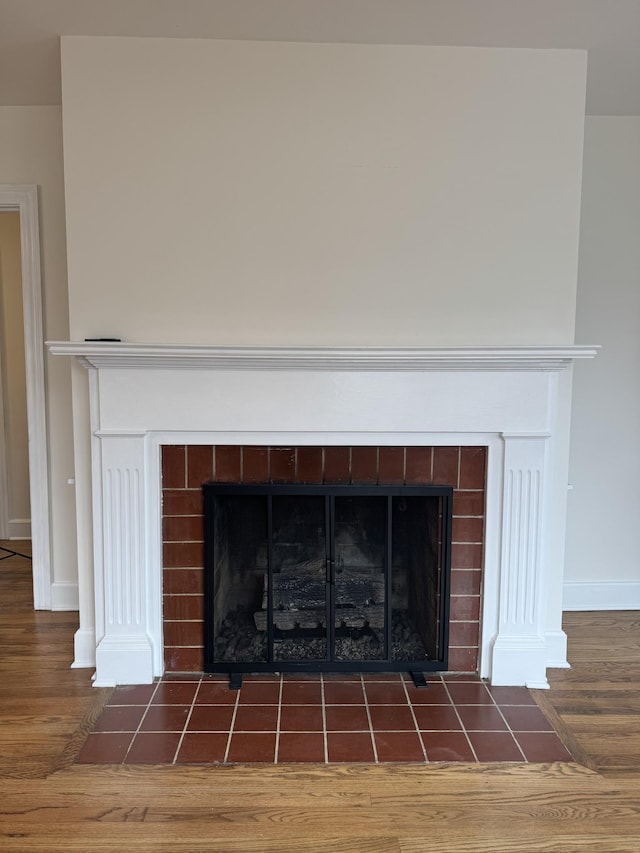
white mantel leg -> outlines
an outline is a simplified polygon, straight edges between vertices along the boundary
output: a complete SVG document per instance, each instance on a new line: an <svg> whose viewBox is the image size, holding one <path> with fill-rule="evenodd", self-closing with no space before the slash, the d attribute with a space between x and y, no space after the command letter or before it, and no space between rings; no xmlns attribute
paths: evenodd
<svg viewBox="0 0 640 853"><path fill-rule="evenodd" d="M547 436L503 435L505 443L502 532L498 632L493 648L491 681L495 685L526 685L530 687L545 688L549 686L546 678L547 652L546 648L545 569L542 560L543 513L545 454Z"/></svg>
<svg viewBox="0 0 640 853"><path fill-rule="evenodd" d="M94 545L96 589L96 626L98 641L96 653L96 686L151 683L153 679L153 647L147 630L148 594L146 579L146 544L147 540L144 486L146 437L140 434L98 435L94 443L94 492Z"/></svg>

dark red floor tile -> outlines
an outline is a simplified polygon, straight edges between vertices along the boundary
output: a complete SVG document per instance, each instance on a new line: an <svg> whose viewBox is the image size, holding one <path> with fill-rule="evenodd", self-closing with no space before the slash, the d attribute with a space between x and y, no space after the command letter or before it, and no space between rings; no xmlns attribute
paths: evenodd
<svg viewBox="0 0 640 853"><path fill-rule="evenodd" d="M140 730L144 732L182 732L186 723L190 708L190 706L170 705L160 706L150 705L141 723Z"/></svg>
<svg viewBox="0 0 640 853"><path fill-rule="evenodd" d="M118 764L123 761L133 737L133 733L90 733L83 745L75 761L82 764Z"/></svg>
<svg viewBox="0 0 640 853"><path fill-rule="evenodd" d="M462 704L477 705L484 704L493 705L493 700L485 685L481 683L467 682L447 682L447 687L451 696L453 703L457 705Z"/></svg>
<svg viewBox="0 0 640 853"><path fill-rule="evenodd" d="M369 731L370 727L366 709L364 706L352 705L326 705L325 710L327 731Z"/></svg>
<svg viewBox="0 0 640 853"><path fill-rule="evenodd" d="M361 682L330 682L324 684L324 700L326 704L336 705L339 704L364 704L364 692Z"/></svg>
<svg viewBox="0 0 640 853"><path fill-rule="evenodd" d="M164 732L160 733L138 733L135 737L124 762L126 764L163 764L172 763L179 743L181 735L176 732Z"/></svg>
<svg viewBox="0 0 640 853"><path fill-rule="evenodd" d="M253 681L244 683L239 692L239 700L240 704L278 704L280 699L280 681L264 682Z"/></svg>
<svg viewBox="0 0 640 853"><path fill-rule="evenodd" d="M524 762L523 755L510 732L479 732L471 731L468 735L478 760L482 762Z"/></svg>
<svg viewBox="0 0 640 853"><path fill-rule="evenodd" d="M405 731L400 732L388 731L381 732L376 731L374 735L375 739L377 754L379 762L425 762L425 756L421 739L417 732Z"/></svg>
<svg viewBox="0 0 640 853"><path fill-rule="evenodd" d="M281 679L283 683L290 682L299 682L303 681L308 683L321 684L323 680L323 673L319 672L304 671L298 672L287 672Z"/></svg>
<svg viewBox="0 0 640 853"><path fill-rule="evenodd" d="M429 683L428 688L417 688L412 684L407 683L406 687L409 697L410 702L415 705L437 704L438 705L452 705L448 692L442 683L439 682Z"/></svg>
<svg viewBox="0 0 640 853"><path fill-rule="evenodd" d="M108 706L119 705L147 705L151 699L156 688L156 683L150 685L128 686L116 687L107 703Z"/></svg>
<svg viewBox="0 0 640 853"><path fill-rule="evenodd" d="M234 711L234 707L230 705L196 705L192 710L187 727L187 731L214 732L228 732L232 721Z"/></svg>
<svg viewBox="0 0 640 853"><path fill-rule="evenodd" d="M342 682L357 682L361 685L362 679L360 673L336 672L334 673L323 673L322 679L325 684L333 681Z"/></svg>
<svg viewBox="0 0 640 853"><path fill-rule="evenodd" d="M140 705L136 706L114 706L106 707L96 722L93 730L96 732L135 732L139 725L145 710L145 706Z"/></svg>
<svg viewBox="0 0 640 853"><path fill-rule="evenodd" d="M281 732L279 737L278 758L278 763L324 763L325 759L324 748L324 737L322 733L312 732L301 733L295 732Z"/></svg>
<svg viewBox="0 0 640 853"><path fill-rule="evenodd" d="M242 681L243 685L247 683L256 681L261 682L275 682L280 683L282 676L276 673L265 672L263 673L244 673L242 676ZM228 675L224 677L228 682ZM291 676L287 675L287 679Z"/></svg>
<svg viewBox="0 0 640 853"><path fill-rule="evenodd" d="M309 705L283 705L281 709L280 724L280 731L285 732L323 732L323 715L321 706Z"/></svg>
<svg viewBox="0 0 640 853"><path fill-rule="evenodd" d="M507 730L507 726L497 708L491 706L473 705L461 705L456 707L464 727L469 731L498 731Z"/></svg>
<svg viewBox="0 0 640 853"><path fill-rule="evenodd" d="M210 763L220 763L224 761L228 738L228 733L216 733L200 732L187 732L184 736L176 761L179 764Z"/></svg>
<svg viewBox="0 0 640 853"><path fill-rule="evenodd" d="M233 763L273 763L275 758L275 746L276 736L275 732L235 732L232 736L227 761Z"/></svg>
<svg viewBox="0 0 640 853"><path fill-rule="evenodd" d="M227 683L203 681L200 686L196 696L196 704L235 704L238 697L238 691L230 690Z"/></svg>
<svg viewBox="0 0 640 853"><path fill-rule="evenodd" d="M513 732L538 732L553 731L553 727L541 710L537 707L507 706L500 709Z"/></svg>
<svg viewBox="0 0 640 853"><path fill-rule="evenodd" d="M453 706L425 705L413 707L414 712L419 729L427 731L458 730L462 728L458 717Z"/></svg>
<svg viewBox="0 0 640 853"><path fill-rule="evenodd" d="M573 760L572 756L562 743L559 737L553 732L518 732L515 736L528 761L545 763L558 761L565 762Z"/></svg>
<svg viewBox="0 0 640 853"><path fill-rule="evenodd" d="M426 751L428 762L475 762L475 758L466 736L463 731L423 731L421 735Z"/></svg>
<svg viewBox="0 0 640 853"><path fill-rule="evenodd" d="M391 705L387 706L377 705L372 705L369 709L371 720L371 724L374 731L407 731L416 730L416 726L414 720L411 710L407 705Z"/></svg>
<svg viewBox="0 0 640 853"><path fill-rule="evenodd" d="M524 687L510 686L497 686L487 685L487 688L494 700L499 705L536 705L535 701L528 688Z"/></svg>
<svg viewBox="0 0 640 853"><path fill-rule="evenodd" d="M479 683L483 683L478 674L470 672L452 672L443 674L442 677L443 682L447 683L459 683L464 682Z"/></svg>
<svg viewBox="0 0 640 853"><path fill-rule="evenodd" d="M365 732L327 732L328 758L329 762L348 763L367 763L374 762L374 753L370 734Z"/></svg>
<svg viewBox="0 0 640 853"><path fill-rule="evenodd" d="M322 685L320 681L287 680L283 683L282 700L282 704L315 704L320 705L322 702Z"/></svg>
<svg viewBox="0 0 640 853"><path fill-rule="evenodd" d="M403 682L404 678L403 673L399 672L398 673L390 672L381 672L379 673L364 673L363 676L365 683L374 682L383 682L392 683Z"/></svg>
<svg viewBox="0 0 640 853"><path fill-rule="evenodd" d="M234 724L234 732L275 732L277 727L278 713L278 706L240 705L237 708Z"/></svg>
<svg viewBox="0 0 640 853"><path fill-rule="evenodd" d="M159 683L152 701L152 705L190 705L194 699L199 683L198 681L189 682L175 681L168 682L164 681Z"/></svg>
<svg viewBox="0 0 640 853"><path fill-rule="evenodd" d="M380 704L399 704L406 703L407 699L403 682L399 681L395 682L375 682L365 681L365 690L368 703L373 705Z"/></svg>

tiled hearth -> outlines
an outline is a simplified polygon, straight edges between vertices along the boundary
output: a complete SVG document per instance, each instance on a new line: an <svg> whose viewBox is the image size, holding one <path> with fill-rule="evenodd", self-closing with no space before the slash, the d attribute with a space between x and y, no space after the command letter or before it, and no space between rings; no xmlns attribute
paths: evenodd
<svg viewBox="0 0 640 853"><path fill-rule="evenodd" d="M573 760L526 687L492 687L472 676L428 676L429 687L418 689L405 675L356 675L246 676L241 691L232 691L223 676L168 676L152 685L116 688L76 759L81 764L105 764L404 763L467 762L541 762Z"/></svg>

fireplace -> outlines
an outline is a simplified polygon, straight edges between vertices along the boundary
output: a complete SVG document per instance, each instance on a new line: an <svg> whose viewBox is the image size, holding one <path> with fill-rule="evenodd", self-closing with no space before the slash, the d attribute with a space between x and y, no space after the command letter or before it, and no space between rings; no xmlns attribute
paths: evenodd
<svg viewBox="0 0 640 853"><path fill-rule="evenodd" d="M286 447L486 447L486 495L482 560L482 606L478 672L493 683L547 687L546 667L566 665L566 638L561 628L571 374L572 360L596 355L593 347L551 346L408 349L203 347L172 344L65 342L47 344L52 354L73 355L88 369L89 430L78 411L78 441L91 436L91 482L77 478L78 501L90 500L93 523L92 577L80 570L80 627L75 639L76 665L96 664L95 686L148 683L164 671L166 637L162 614L161 448L165 446ZM191 553L180 544L173 552ZM452 585L456 569L453 544Z"/></svg>
<svg viewBox="0 0 640 853"><path fill-rule="evenodd" d="M321 485L224 485L209 483L204 486L205 520L205 671L230 673L233 684L240 685L242 672L285 671L374 671L407 669L424 684L423 671L446 670L448 648L452 487Z"/></svg>

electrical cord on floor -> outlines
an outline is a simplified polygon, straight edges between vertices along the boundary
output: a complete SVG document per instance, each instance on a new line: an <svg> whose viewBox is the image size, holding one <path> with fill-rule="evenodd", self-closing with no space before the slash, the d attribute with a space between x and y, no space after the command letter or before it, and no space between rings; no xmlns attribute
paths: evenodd
<svg viewBox="0 0 640 853"><path fill-rule="evenodd" d="M0 546L0 551L5 552L3 556L0 556L0 561L16 556L18 556L30 560L32 559L30 555L24 554L20 552Z"/></svg>

